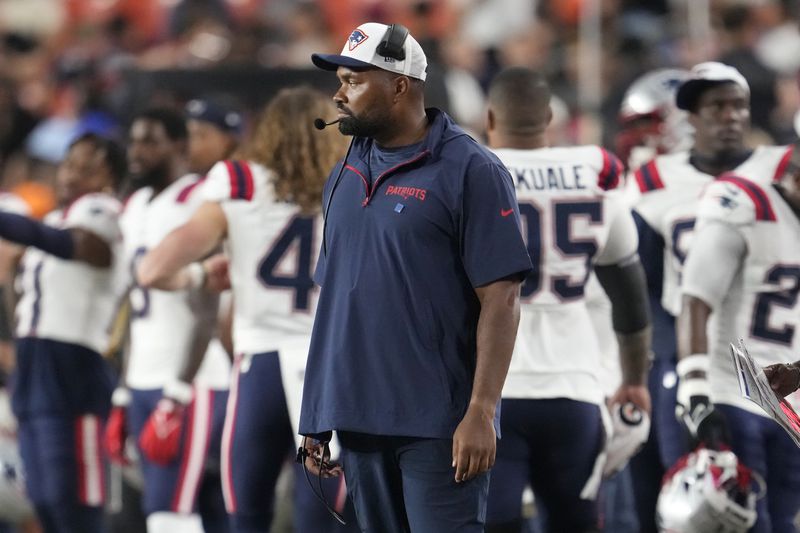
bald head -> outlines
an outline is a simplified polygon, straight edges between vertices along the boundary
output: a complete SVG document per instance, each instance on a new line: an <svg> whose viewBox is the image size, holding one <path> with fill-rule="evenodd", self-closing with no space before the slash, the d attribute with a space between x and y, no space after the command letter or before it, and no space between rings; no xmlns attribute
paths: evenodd
<svg viewBox="0 0 800 533"><path fill-rule="evenodd" d="M539 73L530 69L518 67L502 70L491 82L488 95L489 113L489 127L502 135L507 135L516 137L539 136L544 132L552 116L550 105L551 92L546 79Z"/></svg>

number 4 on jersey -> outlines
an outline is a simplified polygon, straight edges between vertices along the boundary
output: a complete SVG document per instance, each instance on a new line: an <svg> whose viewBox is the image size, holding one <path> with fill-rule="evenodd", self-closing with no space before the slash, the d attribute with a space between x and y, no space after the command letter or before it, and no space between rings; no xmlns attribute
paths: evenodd
<svg viewBox="0 0 800 533"><path fill-rule="evenodd" d="M267 287L274 288L290 289L294 291L293 308L298 311L306 311L310 310L311 292L314 288L314 282L312 276L312 266L315 217L296 216L287 225L260 263L258 269L258 277ZM293 273L281 272L280 267L284 257L296 246L296 260Z"/></svg>

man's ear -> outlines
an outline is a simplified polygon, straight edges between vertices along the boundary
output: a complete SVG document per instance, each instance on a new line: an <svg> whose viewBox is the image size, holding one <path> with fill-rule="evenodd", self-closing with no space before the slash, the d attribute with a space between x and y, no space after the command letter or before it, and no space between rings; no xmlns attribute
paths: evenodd
<svg viewBox="0 0 800 533"><path fill-rule="evenodd" d="M496 122L496 118L491 108L487 108L486 123L487 131L496 129L495 128Z"/></svg>
<svg viewBox="0 0 800 533"><path fill-rule="evenodd" d="M394 84L393 88L394 94L393 94L395 103L400 98L408 94L411 88L411 83L408 77L400 75L402 76L397 76L394 80Z"/></svg>

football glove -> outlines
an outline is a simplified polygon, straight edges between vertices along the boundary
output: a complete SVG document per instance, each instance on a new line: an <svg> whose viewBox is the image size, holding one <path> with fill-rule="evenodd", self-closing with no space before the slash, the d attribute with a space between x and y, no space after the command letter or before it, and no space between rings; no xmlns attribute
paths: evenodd
<svg viewBox="0 0 800 533"><path fill-rule="evenodd" d="M131 395L129 390L123 387L118 387L114 392L112 396L112 408L104 432L104 448L111 462L117 464L125 466L129 464L125 451L127 436L127 408L131 400Z"/></svg>
<svg viewBox="0 0 800 533"><path fill-rule="evenodd" d="M609 477L623 469L628 462L644 445L647 441L651 424L649 415L631 402L622 405L616 404L611 407L612 428L611 437L606 446L606 462L604 466L604 477Z"/></svg>
<svg viewBox="0 0 800 533"><path fill-rule="evenodd" d="M676 415L679 421L685 425L692 437L697 438L699 426L713 409L709 396L709 387L707 378L709 363L708 355L703 354L694 354L680 360L677 365L677 372L679 379L677 394Z"/></svg>
<svg viewBox="0 0 800 533"><path fill-rule="evenodd" d="M176 381L164 387L163 396L158 403L145 424L139 439L139 445L144 456L152 462L164 466L168 465L178 457L183 429L186 407L192 399L192 387L187 383Z"/></svg>

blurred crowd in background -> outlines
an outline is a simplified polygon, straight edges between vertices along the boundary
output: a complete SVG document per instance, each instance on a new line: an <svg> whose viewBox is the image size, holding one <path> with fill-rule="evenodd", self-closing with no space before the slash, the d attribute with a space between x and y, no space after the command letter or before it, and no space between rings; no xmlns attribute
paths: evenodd
<svg viewBox="0 0 800 533"><path fill-rule="evenodd" d="M47 184L72 137L85 131L121 136L132 113L147 104L183 105L191 98L220 96L250 115L273 94L257 85L268 79L278 88L284 75L296 69L316 80L309 57L312 51L334 51L354 27L364 21L402 22L421 41L429 59L429 103L448 110L463 126L480 135L484 116L484 91L490 78L503 66L522 65L542 70L551 82L555 96L551 144L598 143L612 149L619 107L624 91L637 76L659 66L686 67L713 58L737 67L751 83L754 142L788 143L796 139L794 119L800 104L798 77L800 62L799 2L795 0L0 0L0 188L17 191L41 215L52 206ZM206 94L213 85L190 81L211 71L216 76L215 95ZM158 77L168 72L185 80L179 91ZM249 99L239 90L253 78ZM149 77L149 86L134 83L143 76Z"/></svg>

